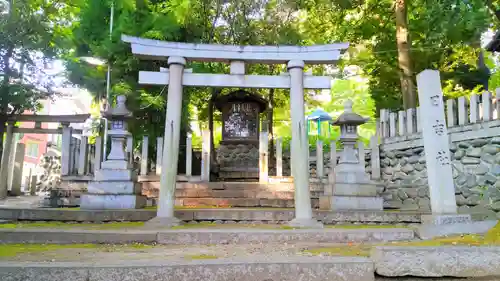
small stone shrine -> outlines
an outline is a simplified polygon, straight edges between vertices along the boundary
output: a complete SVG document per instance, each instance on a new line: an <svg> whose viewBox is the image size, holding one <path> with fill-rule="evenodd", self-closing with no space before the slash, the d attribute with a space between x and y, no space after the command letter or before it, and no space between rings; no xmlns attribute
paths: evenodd
<svg viewBox="0 0 500 281"><path fill-rule="evenodd" d="M106 161L102 162L101 168L95 172L94 181L89 182L87 194L81 195L81 209L126 209L143 208L146 204L146 197L141 195L141 188L137 181L137 175L128 159L124 148L127 138L130 134L127 130L127 120L132 117L132 113L127 109L125 104L126 100L125 96L118 96L116 106L103 112L103 116L109 120L110 124L110 129L107 134L111 139L111 148Z"/></svg>
<svg viewBox="0 0 500 281"><path fill-rule="evenodd" d="M377 196L377 187L376 183L372 182L368 174L366 173L364 164L360 161L356 146L358 139L357 127L363 124L368 120L357 114L352 111L353 102L349 100L344 104L344 112L332 124L339 126L341 130L340 141L343 147L338 164L335 168L333 180L332 193L326 194L321 201L326 201L326 205L330 205L330 210L383 210L383 198Z"/></svg>
<svg viewBox="0 0 500 281"><path fill-rule="evenodd" d="M215 102L216 108L222 112L222 140L217 151L217 160L219 167L219 179L224 180L228 179L237 180L257 180L259 177L259 126L260 122L259 118L259 114L265 110L267 102L259 96L245 91L240 90L218 98Z"/></svg>

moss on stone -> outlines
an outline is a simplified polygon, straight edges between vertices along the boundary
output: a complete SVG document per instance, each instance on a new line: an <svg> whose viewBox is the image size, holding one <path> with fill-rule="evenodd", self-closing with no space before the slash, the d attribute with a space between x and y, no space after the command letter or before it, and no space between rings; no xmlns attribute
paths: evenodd
<svg viewBox="0 0 500 281"><path fill-rule="evenodd" d="M0 257L11 257L16 256L20 254L26 254L40 252L45 252L58 250L65 249L71 249L96 248L101 246L97 244L74 244L68 245L46 244L2 244L0 247Z"/></svg>
<svg viewBox="0 0 500 281"><path fill-rule="evenodd" d="M63 250L64 251L74 249L93 249L97 251L106 252L111 252L132 250L150 248L155 246L149 244L135 243L118 245L108 244L69 244L65 245L55 244L0 244L0 258L13 257L22 254L29 254L43 252L51 252Z"/></svg>
<svg viewBox="0 0 500 281"><path fill-rule="evenodd" d="M264 229L283 229L287 230L296 229L296 228L286 225L263 224L219 224L211 222L202 222L194 224L185 224L177 226L172 227L171 229L194 229L209 228L228 229L241 228Z"/></svg>
<svg viewBox="0 0 500 281"><path fill-rule="evenodd" d="M218 259L218 257L214 255L205 254L202 254L198 255L190 255L184 256L185 259L196 260L216 259Z"/></svg>
<svg viewBox="0 0 500 281"><path fill-rule="evenodd" d="M500 222L485 235L466 235L442 237L429 240L400 242L394 242L375 244L352 244L354 243L345 244L333 247L317 248L305 250L303 252L315 255L324 255L347 256L368 256L372 247L379 246L418 246L425 247L448 246L452 245L461 246L500 246Z"/></svg>

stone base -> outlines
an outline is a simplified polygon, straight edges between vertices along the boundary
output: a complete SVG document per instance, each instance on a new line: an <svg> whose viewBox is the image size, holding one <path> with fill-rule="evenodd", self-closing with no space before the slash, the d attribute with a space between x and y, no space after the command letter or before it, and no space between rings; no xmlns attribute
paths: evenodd
<svg viewBox="0 0 500 281"><path fill-rule="evenodd" d="M443 225L453 224L460 223L468 223L472 222L471 215L469 214L435 214L431 215L422 215L422 224Z"/></svg>
<svg viewBox="0 0 500 281"><path fill-rule="evenodd" d="M0 264L0 280L11 280L34 281L44 280L57 281L79 280L96 281L119 281L123 280L132 281L157 280L166 281L190 281L199 280L222 281L234 280L243 281L267 281L271 280L290 281L322 281L326 280L363 281L374 281L374 270L372 262L368 258L352 257L286 257L269 260L262 258L257 261L252 261L244 257L233 257L226 259L221 258L206 261L197 260L182 262L154 261L129 258L128 259L118 260L111 262L103 261L98 264L92 263L76 263L54 262L42 265L35 263L12 264L6 263Z"/></svg>
<svg viewBox="0 0 500 281"><path fill-rule="evenodd" d="M338 196L362 196L373 197L377 196L377 185L376 185L369 183L356 183L352 184L346 183L335 183L334 187L334 194Z"/></svg>
<svg viewBox="0 0 500 281"><path fill-rule="evenodd" d="M468 234L483 234L487 232L499 222L495 220L481 221L472 221L470 214L454 214L452 215L422 215L422 225L417 228L416 231L417 235L422 239L431 239L435 237L451 235Z"/></svg>
<svg viewBox="0 0 500 281"><path fill-rule="evenodd" d="M308 228L321 229L324 227L323 223L320 222L314 219L299 219L295 218L288 223L288 225L292 227L303 228Z"/></svg>
<svg viewBox="0 0 500 281"><path fill-rule="evenodd" d="M408 276L423 277L477 277L475 278L466 280L497 280L500 273L500 247L494 247L490 246L486 247L457 246L435 247L403 247L385 246L372 249L370 256L374 264L377 274L390 277ZM485 276L494 277L491 279L478 278ZM391 280L402 280L404 279L395 278Z"/></svg>
<svg viewBox="0 0 500 281"><path fill-rule="evenodd" d="M131 181L135 182L137 179L137 174L136 172L132 170L114 169L101 169L96 171L95 170L94 179L96 181Z"/></svg>
<svg viewBox="0 0 500 281"><path fill-rule="evenodd" d="M82 209L138 209L146 207L147 200L146 196L129 194L130 195L122 194L85 194L81 196L80 205L81 210Z"/></svg>
<svg viewBox="0 0 500 281"><path fill-rule="evenodd" d="M40 204L41 207L59 208L64 207L78 207L80 204L80 198L85 191L84 189L72 189L68 188L68 189L57 188L49 191L47 195L41 199Z"/></svg>
<svg viewBox="0 0 500 281"><path fill-rule="evenodd" d="M373 196L373 197L346 196L339 196L333 195L335 196L330 197L331 210L383 210L383 198Z"/></svg>
<svg viewBox="0 0 500 281"><path fill-rule="evenodd" d="M121 181L123 182L117 181L112 182L106 181L93 181L88 183L87 192L91 194L141 194L142 187L140 183L136 183L129 181Z"/></svg>
<svg viewBox="0 0 500 281"><path fill-rule="evenodd" d="M121 160L108 160L101 163L101 169L109 169L126 170L130 170L133 168L131 164L127 161Z"/></svg>
<svg viewBox="0 0 500 281"><path fill-rule="evenodd" d="M148 228L154 228L152 229L161 228L167 228L175 226L178 226L182 224L182 221L175 217L154 217L154 218L146 222L145 225Z"/></svg>

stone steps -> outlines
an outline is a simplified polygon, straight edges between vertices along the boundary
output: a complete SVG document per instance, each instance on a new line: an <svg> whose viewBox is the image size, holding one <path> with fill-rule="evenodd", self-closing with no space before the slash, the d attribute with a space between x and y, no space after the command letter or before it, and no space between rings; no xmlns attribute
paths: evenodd
<svg viewBox="0 0 500 281"><path fill-rule="evenodd" d="M198 206L209 207L231 207L254 208L260 208L258 207L267 208L294 208L294 199L276 199L254 198L193 198L189 197L181 198L175 198L175 205L178 206L194 207ZM312 208L319 209L319 198L311 198L311 202ZM152 206L156 206L156 200L152 201Z"/></svg>
<svg viewBox="0 0 500 281"><path fill-rule="evenodd" d="M239 198L243 199L245 198L268 199L294 199L294 191L279 191L257 190L222 190L200 189L184 189L180 190L178 189L175 193L175 197L180 199L185 198ZM319 196L323 195L322 192L316 191L311 191L311 198L319 198Z"/></svg>
<svg viewBox="0 0 500 281"><path fill-rule="evenodd" d="M294 186L292 182L282 182L276 181L275 183L263 184L256 182L212 182L208 183L204 182L177 182L176 187L176 194L180 196L185 196L190 193L189 197L197 197L201 196L206 197L219 197L223 196L228 197L232 197L251 198L258 194L273 196L273 194L284 194L293 198ZM142 182L142 193L147 196L154 198L158 197L159 187L159 181L150 181L146 182ZM322 184L316 181L317 182L311 182L309 188L313 194L317 193L319 195L323 192L325 183ZM221 194L216 196L209 194ZM191 194L199 194L199 195L194 196Z"/></svg>
<svg viewBox="0 0 500 281"><path fill-rule="evenodd" d="M19 221L65 221L88 222L125 221L146 221L156 217L156 210L83 210L40 208L11 208L5 207L0 209L0 219ZM218 208L212 209L187 209L175 211L175 216L181 220L186 221L219 221L224 222L228 221L235 222L287 222L294 218L294 209L276 209L268 208L256 209L228 208L226 209ZM314 216L319 220L326 224L345 223L370 223L374 224L383 223L420 223L422 213L412 212L362 211L314 211Z"/></svg>
<svg viewBox="0 0 500 281"><path fill-rule="evenodd" d="M372 262L368 258L348 257L288 257L273 261L239 260L232 259L224 260L204 260L179 263L157 263L145 261L126 260L109 264L103 263L95 264L54 262L50 263L24 263L4 262L0 263L0 280L36 281L40 280L61 281L71 280L76 281L147 281L151 280L160 281L200 281L204 280L217 281L237 280L242 281L265 281L269 280L292 281L322 281L327 280L338 281L374 281L374 270Z"/></svg>
<svg viewBox="0 0 500 281"><path fill-rule="evenodd" d="M287 208L294 208L294 199L272 199L250 198L193 198L187 197L185 198L175 198L175 205L178 206L194 207L198 206L209 207L245 207L250 208L264 207ZM317 209L319 206L319 199L311 199L312 207ZM155 201L152 206L156 205Z"/></svg>
<svg viewBox="0 0 500 281"><path fill-rule="evenodd" d="M162 231L158 233L158 244L173 244L177 245L190 244L241 244L264 243L289 243L302 242L333 243L368 242L405 241L414 239L414 234L413 230L405 228L386 228L344 229L328 228L319 230L315 229L306 229L284 230L278 229L266 230L252 229L200 229L172 230Z"/></svg>
<svg viewBox="0 0 500 281"><path fill-rule="evenodd" d="M306 242L329 243L368 242L403 241L415 239L413 230L405 228L374 228L352 229L331 228L319 229L279 229L239 227L224 227L220 228L213 227L166 230L147 230L147 228L131 228L119 230L95 230L54 228L18 229L0 229L0 242L7 244L31 243L40 244L68 244L79 243L83 244L92 243L120 244L136 242L141 243L151 243L156 242L160 244L177 245L235 244L270 243L283 243Z"/></svg>

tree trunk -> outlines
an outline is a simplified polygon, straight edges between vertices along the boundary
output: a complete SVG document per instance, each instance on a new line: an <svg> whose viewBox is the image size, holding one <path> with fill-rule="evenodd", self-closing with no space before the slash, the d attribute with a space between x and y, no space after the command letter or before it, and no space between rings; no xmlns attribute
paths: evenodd
<svg viewBox="0 0 500 281"><path fill-rule="evenodd" d="M275 154L274 143L273 122L274 100L274 95L275 89L273 88L269 90L269 97L267 115L268 126L269 140L270 138L269 154L270 162L269 160L270 167L275 167Z"/></svg>
<svg viewBox="0 0 500 281"><path fill-rule="evenodd" d="M13 53L13 49L11 46L4 55L2 59L5 65L3 70L4 74L3 80L0 86L0 159L2 159L3 153L3 139L5 131L5 122L6 122L5 118L8 113L8 98L10 89L10 85L9 85L11 70L9 62L11 57ZM0 160L0 168L2 164ZM1 98L4 97L5 99Z"/></svg>
<svg viewBox="0 0 500 281"><path fill-rule="evenodd" d="M407 13L407 5L406 0L395 0L396 35L398 54L398 63L400 75L401 88L403 100L403 105L404 109L412 108L416 108L417 101L414 81L413 80L413 69L410 50L411 42L409 35Z"/></svg>

